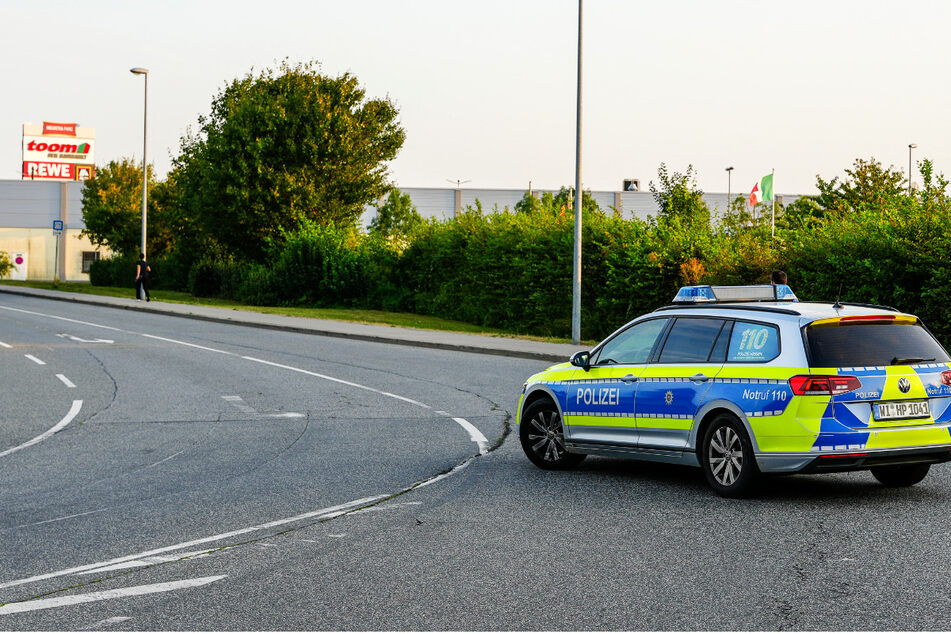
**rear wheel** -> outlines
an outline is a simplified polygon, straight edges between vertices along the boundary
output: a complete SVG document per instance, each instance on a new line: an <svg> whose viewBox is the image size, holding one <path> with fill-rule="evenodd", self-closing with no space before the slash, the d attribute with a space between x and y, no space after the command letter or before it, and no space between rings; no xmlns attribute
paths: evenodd
<svg viewBox="0 0 951 634"><path fill-rule="evenodd" d="M566 451L562 421L558 410L551 401L545 400L533 404L525 410L519 432L522 448L529 459L537 466L544 469L555 470L568 469L574 467L586 457L584 454L574 454Z"/></svg>
<svg viewBox="0 0 951 634"><path fill-rule="evenodd" d="M731 415L721 414L712 421L705 431L700 448L702 468L709 484L720 496L733 498L744 497L753 491L759 478L759 470L753 455L752 445L742 423Z"/></svg>
<svg viewBox="0 0 951 634"><path fill-rule="evenodd" d="M922 481L928 474L931 466L928 462L923 464L899 465L871 468L872 475L882 484L889 487L903 487L912 486Z"/></svg>

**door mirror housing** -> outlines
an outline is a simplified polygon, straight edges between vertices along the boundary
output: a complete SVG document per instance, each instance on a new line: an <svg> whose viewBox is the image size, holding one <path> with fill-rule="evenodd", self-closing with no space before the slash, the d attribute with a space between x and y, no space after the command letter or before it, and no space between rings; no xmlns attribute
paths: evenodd
<svg viewBox="0 0 951 634"><path fill-rule="evenodd" d="M579 351L572 355L570 359L571 365L582 368L587 371L590 367L590 351Z"/></svg>

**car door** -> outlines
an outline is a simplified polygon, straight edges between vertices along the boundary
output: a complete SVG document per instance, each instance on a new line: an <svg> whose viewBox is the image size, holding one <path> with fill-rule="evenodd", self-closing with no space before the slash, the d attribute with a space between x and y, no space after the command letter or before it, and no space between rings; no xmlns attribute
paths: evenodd
<svg viewBox="0 0 951 634"><path fill-rule="evenodd" d="M686 446L695 416L706 392L723 366L724 352L729 340L729 330L726 319L687 316L676 318L669 328L663 343L638 378L635 400L635 415L640 447L667 450L682 450Z"/></svg>
<svg viewBox="0 0 951 634"><path fill-rule="evenodd" d="M601 444L633 446L638 442L637 426L634 416L634 407L636 383L671 318L661 317L640 321L614 335L593 352L590 367L586 370L578 370L567 387L564 414L566 436L573 442L585 442Z"/></svg>

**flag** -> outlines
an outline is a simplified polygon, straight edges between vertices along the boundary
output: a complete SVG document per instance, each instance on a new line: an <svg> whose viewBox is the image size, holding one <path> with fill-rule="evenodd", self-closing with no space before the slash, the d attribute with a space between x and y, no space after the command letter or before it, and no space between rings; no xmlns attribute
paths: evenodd
<svg viewBox="0 0 951 634"><path fill-rule="evenodd" d="M758 203L772 201L774 197L773 192L773 173L763 177L760 182L755 184L749 196L749 202L750 206L754 206Z"/></svg>

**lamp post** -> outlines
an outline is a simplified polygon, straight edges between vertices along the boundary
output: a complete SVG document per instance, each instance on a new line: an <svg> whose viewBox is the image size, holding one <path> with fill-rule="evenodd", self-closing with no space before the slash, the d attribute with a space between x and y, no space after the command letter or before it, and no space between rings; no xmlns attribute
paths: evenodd
<svg viewBox="0 0 951 634"><path fill-rule="evenodd" d="M733 165L724 169L728 175L728 186L727 209L727 213L731 212L730 211L731 205L731 174L734 169Z"/></svg>
<svg viewBox="0 0 951 634"><path fill-rule="evenodd" d="M909 155L908 183L908 195L911 196L912 169L912 149L917 148L917 144L912 143L908 145Z"/></svg>
<svg viewBox="0 0 951 634"><path fill-rule="evenodd" d="M148 70L140 67L130 68L130 72L136 75L143 75L145 79L144 90L143 138L143 167L142 200L141 223L141 251L144 260L146 255L147 227L147 117L148 95Z"/></svg>
<svg viewBox="0 0 951 634"><path fill-rule="evenodd" d="M572 327L572 343L576 345L580 343L581 335L581 289L582 237L582 207L583 197L581 177L582 156L582 18L583 0L578 0L578 42L576 142L575 205L574 257L573 268Z"/></svg>

